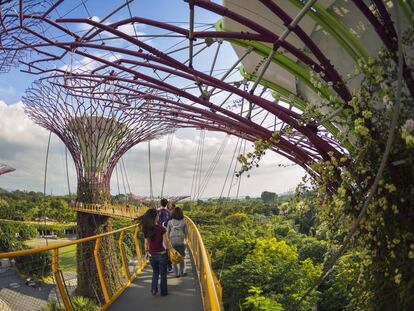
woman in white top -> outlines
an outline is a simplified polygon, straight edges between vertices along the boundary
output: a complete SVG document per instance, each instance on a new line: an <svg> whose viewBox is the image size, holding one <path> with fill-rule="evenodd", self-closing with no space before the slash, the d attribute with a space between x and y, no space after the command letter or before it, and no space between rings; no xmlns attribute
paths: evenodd
<svg viewBox="0 0 414 311"><path fill-rule="evenodd" d="M188 227L186 221L184 220L184 216L182 210L177 207L173 209L171 215L171 219L168 223L167 228L167 235L171 243L172 247L180 253L183 258L179 265L179 271L177 265L178 264L174 264L174 270L176 277L184 276L186 275L185 270L185 264L184 260L185 254L185 240L187 237L188 231Z"/></svg>

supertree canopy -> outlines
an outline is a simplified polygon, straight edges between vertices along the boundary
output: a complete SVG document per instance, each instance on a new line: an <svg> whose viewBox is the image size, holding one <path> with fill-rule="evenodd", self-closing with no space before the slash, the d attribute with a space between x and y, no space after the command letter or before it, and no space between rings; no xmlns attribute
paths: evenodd
<svg viewBox="0 0 414 311"><path fill-rule="evenodd" d="M109 183L113 168L121 156L133 146L141 142L157 138L173 130L173 122L164 122L146 110L145 102L137 104L139 100L121 98L113 88L112 84L102 84L95 88L85 89L85 83L78 86L83 87L81 92L70 91L76 86L72 85L68 90L68 82L75 83L74 79L56 79L36 82L32 87L28 89L23 100L26 113L38 124L54 133L65 143L73 158L76 166L79 185L79 194L88 202L99 203L103 198L97 198L97 194L105 196L109 194Z"/></svg>
<svg viewBox="0 0 414 311"><path fill-rule="evenodd" d="M4 164L0 164L0 175L1 175L11 172L15 171L15 169L9 166Z"/></svg>

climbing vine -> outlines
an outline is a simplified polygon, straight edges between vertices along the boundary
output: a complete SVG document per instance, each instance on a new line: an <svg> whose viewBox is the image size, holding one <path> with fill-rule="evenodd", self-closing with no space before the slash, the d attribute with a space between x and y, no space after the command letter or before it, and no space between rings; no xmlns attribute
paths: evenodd
<svg viewBox="0 0 414 311"><path fill-rule="evenodd" d="M401 94L401 108L397 126L387 164L374 196L369 205L365 216L360 224L351 244L352 249L365 253L355 287L364 288L366 308L390 310L401 310L414 304L414 216L414 168L414 101L404 83ZM354 91L346 113L342 117L342 124L348 124L341 133L341 138L351 141L354 147L348 153L337 159L331 152L329 160L313 163L312 167L319 177L307 180L308 186L299 188L312 194L312 199L317 205L320 225L336 245L341 245L345 236L358 216L378 170L384 153L396 102L397 66L394 53L384 49L379 51L378 55L358 62L355 76L361 79L360 87ZM269 141L256 141L254 151L246 155L239 156L243 171L247 171L258 165L267 149L271 149L281 134L276 132ZM403 36L403 49L406 63L409 69L414 65L412 56L414 28L410 28ZM308 110L305 117L306 121L318 117Z"/></svg>

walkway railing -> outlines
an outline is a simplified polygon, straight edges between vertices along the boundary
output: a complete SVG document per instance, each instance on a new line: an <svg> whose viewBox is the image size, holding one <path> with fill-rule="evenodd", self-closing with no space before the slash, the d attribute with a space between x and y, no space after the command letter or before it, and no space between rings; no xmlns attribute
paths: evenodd
<svg viewBox="0 0 414 311"><path fill-rule="evenodd" d="M200 233L195 224L190 218L186 217L189 230L187 242L190 250L192 254L199 281L204 308L205 311L219 311L223 310L222 305L222 288L217 278L211 268L211 262Z"/></svg>
<svg viewBox="0 0 414 311"><path fill-rule="evenodd" d="M92 204L87 204L78 202L72 204L71 207L73 211L83 212L88 213L113 217L121 217L133 219L143 215L148 208L146 207L138 207L130 205L124 205Z"/></svg>
<svg viewBox="0 0 414 311"><path fill-rule="evenodd" d="M103 295L96 294L95 300L99 303L100 310L106 310L121 294L141 272L147 263L143 258L143 239L139 237L140 225L132 225L118 230L94 236L66 242L56 242L50 245L6 253L0 253L0 259L9 259L11 266L7 268L16 279L15 272L43 281L35 281L26 286L41 286L50 291L49 298L49 305L51 298L59 305L68 311L73 311L78 299L74 293L77 284L76 269L76 246L82 243L93 243L93 253L81 256L85 260L90 261L90 265L95 265L99 280L99 284L92 290ZM189 227L188 245L192 254L200 286L204 309L206 311L222 311L222 289L211 267L210 260L199 231L191 218L185 217ZM0 306L3 301L11 306L11 310L38 310L46 306L47 299L36 297L30 297L25 301L24 295L19 295L19 288L11 290L8 296L0 292ZM118 241L114 251L118 254L116 263L119 279L115 286L105 276L106 267L102 264L108 261L109 254L102 251L101 245L108 237ZM5 272L1 273L0 278L6 276ZM131 217L125 214L121 217Z"/></svg>
<svg viewBox="0 0 414 311"><path fill-rule="evenodd" d="M49 305L56 304L68 311L73 311L75 306L79 310L79 302L83 298L75 297L75 292L77 281L76 272L76 246L82 243L93 243L93 253L82 256L85 260L90 261L90 265L95 265L99 280L97 287L92 287L96 284L90 284L96 296L100 310L106 310L141 272L147 263L143 258L143 246L139 237L139 225L132 225L118 230L94 236L66 242L58 242L44 246L12 252L0 253L0 259L8 259L10 266L4 269L0 275L0 278L7 277L12 281L12 287L0 292L0 301L9 306L11 310L39 310ZM106 277L106 270L103 264L109 256L102 251L101 244L108 238L116 239L115 248L117 254L115 262L116 274L115 282L109 282ZM24 284L19 284L17 275L32 278ZM27 296L28 287L34 287L33 291Z"/></svg>

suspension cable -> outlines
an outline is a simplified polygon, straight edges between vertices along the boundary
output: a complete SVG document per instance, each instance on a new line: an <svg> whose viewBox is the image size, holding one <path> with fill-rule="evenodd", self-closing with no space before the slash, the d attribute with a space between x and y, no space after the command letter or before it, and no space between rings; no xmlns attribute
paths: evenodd
<svg viewBox="0 0 414 311"><path fill-rule="evenodd" d="M126 182L127 188L129 192L129 194L132 194L130 185L126 169L124 160L123 159L122 157L121 159L122 169L123 167ZM128 194L127 197L128 199Z"/></svg>
<svg viewBox="0 0 414 311"><path fill-rule="evenodd" d="M211 177L215 170L217 166L225 148L228 142L228 140L230 136L228 133L223 140L214 158L211 163L203 180L202 186L199 195L200 196L203 194L206 189Z"/></svg>
<svg viewBox="0 0 414 311"><path fill-rule="evenodd" d="M229 186L228 192L227 195L227 200L229 199L232 186L233 186L233 182L235 175L237 171L237 167L238 161L235 161L233 172ZM238 152L238 154L240 154L242 145L242 142L240 142Z"/></svg>
<svg viewBox="0 0 414 311"><path fill-rule="evenodd" d="M164 165L162 181L161 194L161 199L163 196L164 188L167 170L168 169L168 165L172 148L172 144L174 136L174 133L172 133L168 136L167 140L167 144L165 154Z"/></svg>
<svg viewBox="0 0 414 311"><path fill-rule="evenodd" d="M70 184L69 180L68 163L68 150L66 146L65 147L65 160L66 172L67 182L69 197L70 199L71 195Z"/></svg>
<svg viewBox="0 0 414 311"><path fill-rule="evenodd" d="M234 161L238 146L241 139L242 138L238 138L236 144L235 148L234 149L233 155L232 155L230 164L228 169L227 172L225 180L220 194L220 197L221 199L228 179L233 162Z"/></svg>
<svg viewBox="0 0 414 311"><path fill-rule="evenodd" d="M46 192L47 176L48 160L49 156L50 144L51 140L51 136L52 132L50 130L48 139L46 155L45 164L44 176L43 199L43 215L44 219L45 233L46 231L46 227L47 223L46 218ZM47 236L48 235L44 234L46 245L48 245L48 241Z"/></svg>
<svg viewBox="0 0 414 311"><path fill-rule="evenodd" d="M152 176L151 159L151 144L149 140L148 143L148 161L149 177L150 195L151 202L152 202L154 197L153 194L153 189Z"/></svg>
<svg viewBox="0 0 414 311"><path fill-rule="evenodd" d="M195 161L194 166L193 174L191 187L190 196L193 197L193 193L195 180L196 170L198 158L199 148L200 144L199 146L199 140L197 143L197 148ZM199 138L200 140L200 135Z"/></svg>
<svg viewBox="0 0 414 311"><path fill-rule="evenodd" d="M193 173L193 177L190 195L195 199L196 199L197 187L198 169L200 156L201 150L202 132L203 134L202 130L200 130L199 135L199 140L198 140L196 156L194 168Z"/></svg>
<svg viewBox="0 0 414 311"><path fill-rule="evenodd" d="M118 195L119 195L121 194L119 181L118 172L117 165L115 165L115 171L117 183Z"/></svg>
<svg viewBox="0 0 414 311"><path fill-rule="evenodd" d="M205 131L203 130L202 134L201 147L199 163L198 179L197 180L198 183L197 188L197 199L199 199L199 198L198 194L200 193L201 185L201 177L203 169L204 150L205 140Z"/></svg>
<svg viewBox="0 0 414 311"><path fill-rule="evenodd" d="M124 175L122 167L122 165L120 165L121 180L122 182L124 193L126 197L127 194L126 184L125 182Z"/></svg>

